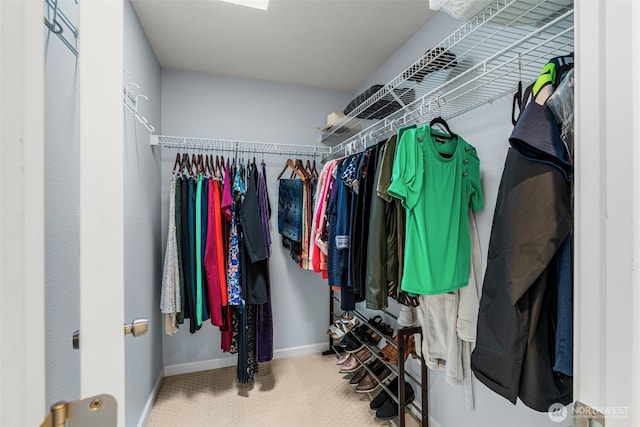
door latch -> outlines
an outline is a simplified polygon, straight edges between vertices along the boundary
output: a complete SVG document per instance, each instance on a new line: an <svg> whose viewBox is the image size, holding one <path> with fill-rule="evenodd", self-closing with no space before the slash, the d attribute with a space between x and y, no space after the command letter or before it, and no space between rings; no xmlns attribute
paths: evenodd
<svg viewBox="0 0 640 427"><path fill-rule="evenodd" d="M58 402L52 405L51 411L40 426L41 427L83 427L115 427L117 424L117 403L115 397L105 394L71 402Z"/></svg>
<svg viewBox="0 0 640 427"><path fill-rule="evenodd" d="M135 337L141 336L145 334L148 330L148 319L144 318L134 319L131 323L124 325L124 335L132 334ZM79 349L80 332L77 329L73 334L72 339L72 343L73 349Z"/></svg>

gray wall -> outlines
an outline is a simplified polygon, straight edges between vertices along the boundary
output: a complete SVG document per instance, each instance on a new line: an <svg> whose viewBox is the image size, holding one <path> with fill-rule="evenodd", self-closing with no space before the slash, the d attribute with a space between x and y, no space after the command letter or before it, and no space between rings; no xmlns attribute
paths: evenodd
<svg viewBox="0 0 640 427"><path fill-rule="evenodd" d="M45 256L46 314L46 393L47 405L62 400L73 400L80 397L79 352L72 349L71 338L74 330L79 329L79 233L78 212L79 196L78 169L76 81L76 58L57 36L53 35L46 38L45 117ZM77 22L77 7L73 0L61 0L58 5L73 22Z"/></svg>
<svg viewBox="0 0 640 427"><path fill-rule="evenodd" d="M481 163L481 174L486 208L476 216L483 256L483 272L486 267L487 252L497 194L508 147L508 138L513 127L511 123L511 97L504 97L491 105L487 104L449 121L450 127L477 148ZM526 407L520 402L515 406L490 390L474 378L475 410L465 410L463 388L447 384L443 371L429 371L429 405L431 418L443 427L513 427L558 427L559 424L551 421L546 413L538 413ZM440 13L424 26L384 64L366 80L356 93L376 83L385 83L393 78L414 62L428 49L439 42L462 24L447 15ZM410 359L406 367L419 378L419 364ZM398 306L392 301L388 311L398 314ZM416 396L416 402L420 402L420 395ZM372 315L378 313L362 310ZM390 317L385 317L388 321L393 322ZM570 425L570 421L562 427Z"/></svg>
<svg viewBox="0 0 640 427"><path fill-rule="evenodd" d="M149 131L135 119L132 113L124 108L124 227L125 321L141 317L149 319L149 333L140 337L126 336L125 341L125 366L126 426L137 426L155 385L162 371L162 325L159 307L162 261L160 217L160 163L149 144ZM160 67L140 25L130 2L126 0L124 12L124 83L138 83L140 90L130 86L132 93L147 95L149 100L139 99L139 112L160 132Z"/></svg>
<svg viewBox="0 0 640 427"><path fill-rule="evenodd" d="M324 124L328 113L344 107L349 99L349 94L306 87L270 83L171 70L162 70L162 130L165 135L247 140L279 143L319 145L315 128ZM316 273L300 270L282 247L277 232L277 178L288 156L264 155L267 166L268 188L273 213L271 220L272 244L271 273L274 326L274 346L276 350L325 342L328 312L328 286ZM182 327L175 336L163 335L164 366L230 357L220 351L220 334L217 328L206 325L193 336L186 327ZM168 185L176 150L162 148L162 191L163 231L167 227ZM163 232L163 248L166 237Z"/></svg>

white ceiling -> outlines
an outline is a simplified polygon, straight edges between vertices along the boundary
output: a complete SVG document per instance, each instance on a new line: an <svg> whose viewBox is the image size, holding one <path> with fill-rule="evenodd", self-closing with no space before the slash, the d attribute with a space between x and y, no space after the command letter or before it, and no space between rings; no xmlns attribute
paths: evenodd
<svg viewBox="0 0 640 427"><path fill-rule="evenodd" d="M131 0L159 62L162 67L348 91L353 91L422 26L435 14L428 7L428 0L271 0L268 12L214 0Z"/></svg>

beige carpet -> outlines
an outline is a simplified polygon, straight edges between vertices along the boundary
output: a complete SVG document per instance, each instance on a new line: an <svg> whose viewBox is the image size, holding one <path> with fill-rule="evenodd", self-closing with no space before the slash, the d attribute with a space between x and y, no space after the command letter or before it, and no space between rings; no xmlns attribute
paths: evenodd
<svg viewBox="0 0 640 427"><path fill-rule="evenodd" d="M348 376L340 373L334 356L314 355L275 360L261 364L253 385L242 385L236 381L236 367L225 368L165 378L151 412L147 427L196 427L205 426L264 427L277 426L342 427L387 426L391 423L376 420L374 411L369 409L369 400L379 392L373 392L371 397L365 393L356 393L353 386L349 385ZM410 415L406 415L406 427L414 427L419 425Z"/></svg>

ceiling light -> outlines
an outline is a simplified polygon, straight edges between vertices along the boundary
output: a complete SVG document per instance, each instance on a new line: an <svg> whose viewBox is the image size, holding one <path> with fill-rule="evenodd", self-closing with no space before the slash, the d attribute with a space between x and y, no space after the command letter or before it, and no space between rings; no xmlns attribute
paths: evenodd
<svg viewBox="0 0 640 427"><path fill-rule="evenodd" d="M238 5L250 7L263 10L267 10L268 8L269 0L220 0L222 1L235 4Z"/></svg>

